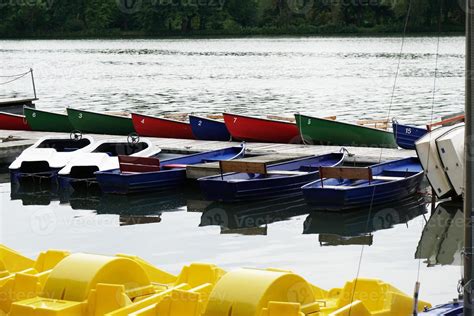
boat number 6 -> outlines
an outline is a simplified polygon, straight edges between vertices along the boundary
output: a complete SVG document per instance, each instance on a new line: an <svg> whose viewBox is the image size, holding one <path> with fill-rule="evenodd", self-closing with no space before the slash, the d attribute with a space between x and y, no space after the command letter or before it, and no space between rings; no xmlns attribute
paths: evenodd
<svg viewBox="0 0 474 316"><path fill-rule="evenodd" d="M411 128L406 128L406 134L411 134L412 132Z"/></svg>
<svg viewBox="0 0 474 316"><path fill-rule="evenodd" d="M78 116L79 119L82 119L83 118L83 114L81 113L79 113Z"/></svg>
<svg viewBox="0 0 474 316"><path fill-rule="evenodd" d="M33 118L37 117L36 116L36 112L33 112L32 115Z"/></svg>

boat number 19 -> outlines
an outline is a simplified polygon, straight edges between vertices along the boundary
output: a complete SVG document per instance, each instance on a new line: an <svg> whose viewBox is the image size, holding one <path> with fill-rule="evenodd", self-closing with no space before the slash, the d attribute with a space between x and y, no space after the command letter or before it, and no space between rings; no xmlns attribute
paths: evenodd
<svg viewBox="0 0 474 316"><path fill-rule="evenodd" d="M411 128L406 128L406 134L411 134L412 130Z"/></svg>

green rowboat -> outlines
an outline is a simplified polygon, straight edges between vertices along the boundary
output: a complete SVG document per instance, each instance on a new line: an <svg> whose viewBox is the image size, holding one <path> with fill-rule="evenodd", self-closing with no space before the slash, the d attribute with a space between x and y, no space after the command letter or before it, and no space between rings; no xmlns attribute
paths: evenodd
<svg viewBox="0 0 474 316"><path fill-rule="evenodd" d="M70 133L74 129L71 124L69 120L67 115L63 114L55 113L28 107L24 107L24 114L29 126L30 126L33 131L63 132Z"/></svg>
<svg viewBox="0 0 474 316"><path fill-rule="evenodd" d="M300 131L305 143L328 145L353 146L362 147L374 147L397 148L397 146L393 133L384 130L353 124L312 117L298 114L295 114L296 124Z"/></svg>
<svg viewBox="0 0 474 316"><path fill-rule="evenodd" d="M114 135L126 135L135 132L132 121L130 117L98 113L89 111L79 110L68 108L67 110L69 121L75 129L85 133L107 134Z"/></svg>

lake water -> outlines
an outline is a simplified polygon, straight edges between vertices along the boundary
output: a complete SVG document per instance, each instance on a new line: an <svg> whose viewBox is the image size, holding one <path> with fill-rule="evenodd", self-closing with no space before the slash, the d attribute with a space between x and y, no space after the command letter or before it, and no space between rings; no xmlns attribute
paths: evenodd
<svg viewBox="0 0 474 316"><path fill-rule="evenodd" d="M104 254L127 253L143 257L159 267L174 273L189 262L213 262L226 269L241 267L270 267L294 270L318 286L330 289L356 277L360 260L360 276L383 279L411 295L419 273L422 299L437 303L454 298L461 269L459 265L462 225L453 226L450 221L435 224L423 234L430 211L417 200L395 205L388 205L370 212L363 210L345 216L312 212L300 201L283 200L232 206L210 204L194 189L131 198L100 196L60 196L48 190L29 192L11 191L7 176L2 175L0 189L0 241L28 256L36 256L40 250L55 248ZM344 120L387 117L401 42L401 38L277 38L269 39L141 40L0 41L0 75L18 73L30 67L34 68L40 109L60 110L67 106L97 110L126 110L158 115L167 112L215 113L225 111L283 115L298 112L323 116L336 114ZM435 70L436 37L407 38L390 115L407 122L423 124L431 119L433 81ZM434 117L463 110L464 98L464 37L447 37L440 40L439 70L435 98ZM0 85L0 96L32 94L28 77L7 85Z"/></svg>
<svg viewBox="0 0 474 316"><path fill-rule="evenodd" d="M203 113L230 111L241 113L284 114L291 115L296 112L325 116L337 114L341 119L386 118L388 113L401 43L400 37L385 38L283 38L160 40L136 40L0 41L0 75L19 73L31 67L35 70L36 87L40 100L37 104L40 108L60 110L67 106L97 110L122 110L156 114L173 111ZM407 38L400 66L400 73L390 114L402 121L423 124L431 118L433 80L435 72L437 39L430 37ZM464 97L464 37L443 37L440 41L439 69L435 105L435 116L463 110ZM31 84L28 77L14 83L0 86L0 96L31 94Z"/></svg>

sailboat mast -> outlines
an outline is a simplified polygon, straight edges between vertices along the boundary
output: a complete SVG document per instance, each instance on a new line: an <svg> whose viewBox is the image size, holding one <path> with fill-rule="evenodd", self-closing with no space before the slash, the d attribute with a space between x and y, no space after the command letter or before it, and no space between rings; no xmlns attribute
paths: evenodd
<svg viewBox="0 0 474 316"><path fill-rule="evenodd" d="M468 0L466 3L466 86L465 112L466 117L465 130L465 184L464 205L465 227L465 244L464 267L464 315L473 315L472 296L473 259L473 240L472 221L474 186L472 182L474 169L473 168L472 154L474 153L472 146L472 138L474 134L474 100L472 94L474 90L474 62L474 39L473 35L474 25L474 0Z"/></svg>

